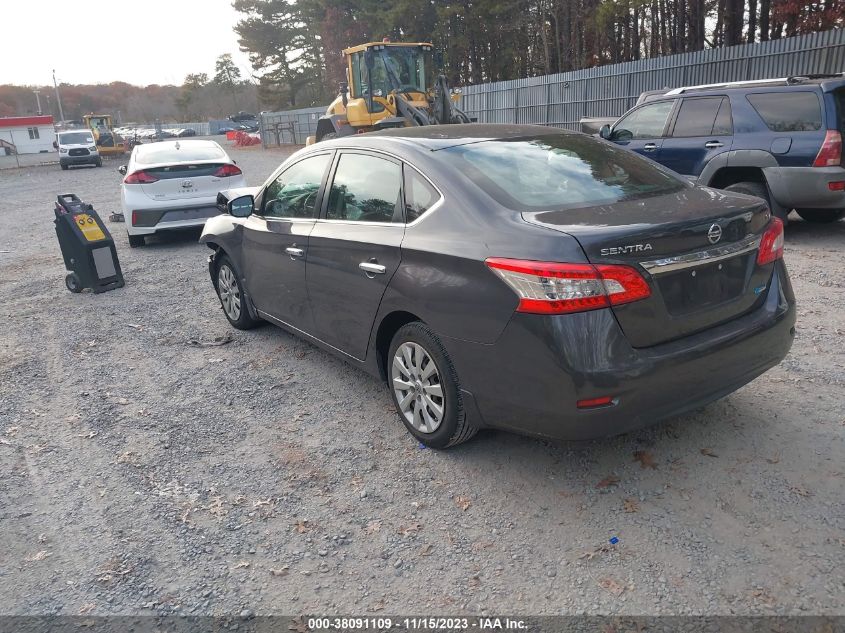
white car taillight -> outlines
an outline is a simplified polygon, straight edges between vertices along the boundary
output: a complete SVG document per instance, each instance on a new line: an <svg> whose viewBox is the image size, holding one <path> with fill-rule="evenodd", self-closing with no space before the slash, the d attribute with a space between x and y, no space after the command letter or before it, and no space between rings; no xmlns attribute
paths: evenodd
<svg viewBox="0 0 845 633"><path fill-rule="evenodd" d="M487 258L486 265L515 291L519 298L518 312L538 314L562 314L597 309L637 301L649 297L651 293L647 282L637 270L629 266L596 264L574 264L498 258Z"/></svg>

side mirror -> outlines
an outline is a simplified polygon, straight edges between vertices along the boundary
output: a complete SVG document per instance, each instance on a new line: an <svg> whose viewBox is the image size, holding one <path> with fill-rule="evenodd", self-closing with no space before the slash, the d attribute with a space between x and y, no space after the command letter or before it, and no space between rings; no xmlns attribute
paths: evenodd
<svg viewBox="0 0 845 633"><path fill-rule="evenodd" d="M609 124L603 124L599 131L599 136L603 139L609 140L611 135L611 128Z"/></svg>
<svg viewBox="0 0 845 633"><path fill-rule="evenodd" d="M234 217L238 217L240 218L247 217L254 212L254 197L251 195L243 195L245 196L240 196L228 202L227 207L228 213Z"/></svg>
<svg viewBox="0 0 845 633"><path fill-rule="evenodd" d="M54 149L58 149L58 145L57 141L53 141L52 145Z"/></svg>
<svg viewBox="0 0 845 633"><path fill-rule="evenodd" d="M348 100L347 92L349 87L347 81L341 81L339 84L339 89L343 105L346 107Z"/></svg>
<svg viewBox="0 0 845 633"><path fill-rule="evenodd" d="M125 176L127 173L127 165L120 165L117 170L121 175Z"/></svg>

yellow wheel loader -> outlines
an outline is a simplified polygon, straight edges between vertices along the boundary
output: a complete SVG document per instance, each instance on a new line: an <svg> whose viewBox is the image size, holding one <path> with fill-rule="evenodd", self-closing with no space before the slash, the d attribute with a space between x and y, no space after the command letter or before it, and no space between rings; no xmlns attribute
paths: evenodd
<svg viewBox="0 0 845 633"><path fill-rule="evenodd" d="M101 156L107 156L120 155L124 154L126 150L126 146L123 138L116 134L113 129L111 116L95 114L91 113L83 116L83 121L86 128L90 129L94 137L97 148Z"/></svg>
<svg viewBox="0 0 845 633"><path fill-rule="evenodd" d="M460 123L471 123L470 118L455 105L460 94L450 91L444 74L435 75L435 55L431 43L394 43L387 40L380 42L371 42L343 50L347 65L347 81L340 85L340 94L327 109L326 114L319 119L315 136L308 137L307 145L323 140L394 127Z"/></svg>

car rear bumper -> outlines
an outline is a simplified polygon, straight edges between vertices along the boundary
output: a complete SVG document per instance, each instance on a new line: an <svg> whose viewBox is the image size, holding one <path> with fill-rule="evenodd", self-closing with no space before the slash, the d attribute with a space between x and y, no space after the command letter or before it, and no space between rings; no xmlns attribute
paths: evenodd
<svg viewBox="0 0 845 633"><path fill-rule="evenodd" d="M631 348L609 309L559 316L515 315L497 342L489 346L447 339L446 345L452 355L464 389L473 396L484 425L530 434L569 440L587 439L617 435L694 409L729 394L779 363L788 353L794 337L795 309L794 296L784 264L778 261L764 304L753 312L722 325L674 341L647 348ZM600 408L581 410L576 407L577 401L611 395L617 404Z"/></svg>
<svg viewBox="0 0 845 633"><path fill-rule="evenodd" d="M832 191L829 186L830 182L845 182L845 168L839 167L770 167L763 170L773 197L782 206L788 209L845 209L845 191Z"/></svg>
<svg viewBox="0 0 845 633"><path fill-rule="evenodd" d="M221 211L213 204L204 204L200 206L176 208L141 209L128 212L126 219L128 232L133 235L149 235L159 231L179 229L203 226L208 218L218 215Z"/></svg>

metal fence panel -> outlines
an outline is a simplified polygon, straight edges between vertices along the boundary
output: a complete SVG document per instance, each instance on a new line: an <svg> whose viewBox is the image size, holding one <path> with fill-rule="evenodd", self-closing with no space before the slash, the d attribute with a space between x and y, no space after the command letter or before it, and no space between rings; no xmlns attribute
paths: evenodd
<svg viewBox="0 0 845 633"><path fill-rule="evenodd" d="M689 85L845 71L845 30L833 30L803 36L719 49L712 49L581 70L535 78L546 85L544 97L538 97L540 91L523 79L467 86L463 90L461 108L480 122L505 122L536 123L578 130L580 119L586 117L618 117L633 106L641 93L650 90L674 88Z"/></svg>
<svg viewBox="0 0 845 633"><path fill-rule="evenodd" d="M579 129L583 117L618 117L634 105L640 94L646 91L721 82L773 78L797 75L837 73L845 71L845 30L838 29L796 37L641 60L538 77L467 86L462 89L460 108L481 123L528 123L575 129ZM315 133L317 120L325 111L324 107L262 114L262 135L265 145L292 142L304 143L307 135ZM293 123L295 132L266 133Z"/></svg>
<svg viewBox="0 0 845 633"><path fill-rule="evenodd" d="M265 112L260 115L260 131L263 145L304 144L308 136L316 134L317 121L326 111L326 107L314 107L278 112Z"/></svg>

